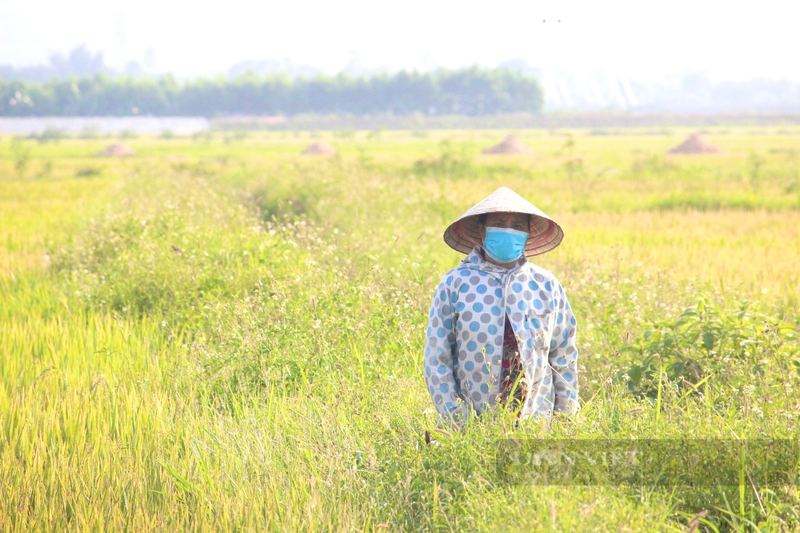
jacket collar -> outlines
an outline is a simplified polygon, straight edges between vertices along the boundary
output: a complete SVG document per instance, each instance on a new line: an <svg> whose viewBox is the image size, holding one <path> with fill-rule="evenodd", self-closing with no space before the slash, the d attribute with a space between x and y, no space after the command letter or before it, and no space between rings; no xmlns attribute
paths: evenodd
<svg viewBox="0 0 800 533"><path fill-rule="evenodd" d="M462 265L472 269L475 269L490 273L503 274L516 270L528 263L527 259L524 254L518 259L512 267L508 268L501 267L490 262L485 259L485 252L482 245L478 243L461 263Z"/></svg>

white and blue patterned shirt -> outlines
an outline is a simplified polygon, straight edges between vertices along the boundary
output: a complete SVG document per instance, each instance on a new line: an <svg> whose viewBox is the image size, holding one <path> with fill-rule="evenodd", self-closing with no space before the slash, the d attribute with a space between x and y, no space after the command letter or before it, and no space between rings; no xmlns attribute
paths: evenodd
<svg viewBox="0 0 800 533"><path fill-rule="evenodd" d="M479 415L498 406L505 318L509 318L518 342L525 380L525 400L519 418L550 416L554 410L572 415L578 411L578 378L576 333L577 323L562 286L550 272L531 263L523 256L510 269L497 266L485 260L482 246L477 245L458 267L448 272L436 288L429 316L424 356L424 372L428 389L440 418L461 420L473 413Z"/></svg>

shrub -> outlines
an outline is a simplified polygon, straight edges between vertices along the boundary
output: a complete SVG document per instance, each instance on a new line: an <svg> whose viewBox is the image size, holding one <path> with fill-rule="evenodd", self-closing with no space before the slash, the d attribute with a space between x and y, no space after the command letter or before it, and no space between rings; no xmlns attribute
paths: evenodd
<svg viewBox="0 0 800 533"><path fill-rule="evenodd" d="M101 174L101 169L93 167L80 167L76 173L76 177L82 178L89 177L95 177Z"/></svg>
<svg viewBox="0 0 800 533"><path fill-rule="evenodd" d="M261 267L268 268L276 256L281 258L286 245L269 234L259 219L246 209L228 202L197 178L173 179L153 190L150 183L139 184L140 190L129 203L91 221L86 230L64 246L51 251L54 272L65 277L71 294L93 307L97 306L119 312L141 314L151 313L175 321L192 316L203 302L241 293L250 288L263 273Z"/></svg>
<svg viewBox="0 0 800 533"><path fill-rule="evenodd" d="M696 305L689 307L675 320L654 323L631 345L620 350L635 354L636 362L618 373L617 379L625 379L629 390L635 394L653 396L657 392L659 371L663 369L666 377L680 387L697 389L712 377L717 383L738 387L760 382L783 381L800 371L800 364L798 360L797 333L791 326L782 321L759 312L757 303L740 301L737 312L729 314L711 304L707 298L701 297ZM768 372L772 367L778 372Z"/></svg>
<svg viewBox="0 0 800 533"><path fill-rule="evenodd" d="M91 126L86 126L81 132L79 136L82 139L97 139L102 137L102 133L96 128Z"/></svg>
<svg viewBox="0 0 800 533"><path fill-rule="evenodd" d="M51 126L47 126L43 132L39 134L31 134L30 138L36 140L40 143L45 143L52 142L56 143L61 140L69 137L68 133L65 130L57 128Z"/></svg>

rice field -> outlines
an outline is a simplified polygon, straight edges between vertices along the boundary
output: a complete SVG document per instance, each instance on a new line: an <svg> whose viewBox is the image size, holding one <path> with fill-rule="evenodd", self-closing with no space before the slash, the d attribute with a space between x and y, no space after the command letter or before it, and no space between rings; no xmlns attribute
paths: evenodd
<svg viewBox="0 0 800 533"><path fill-rule="evenodd" d="M732 465L737 485L668 486L650 474L638 483L527 484L510 479L498 466L498 442L530 447L544 438L582 441L707 439L710 455L717 442L798 438L800 359L798 294L800 275L800 127L725 127L704 131L723 154L667 156L691 131L632 129L609 135L589 130L524 130L513 132L535 152L532 157L480 155L510 131L214 132L188 137L124 139L137 155L123 159L94 156L113 140L68 138L48 142L0 136L0 530L161 530L658 531L794 531L800 528L798 483L769 483L744 466ZM423 340L434 286L462 258L443 243L442 232L449 223L500 186L510 187L561 223L566 238L555 251L533 259L561 280L578 320L581 411L577 418L516 425L504 411L456 431L438 427L422 374ZM326 159L298 155L308 144L321 140L339 150Z"/></svg>

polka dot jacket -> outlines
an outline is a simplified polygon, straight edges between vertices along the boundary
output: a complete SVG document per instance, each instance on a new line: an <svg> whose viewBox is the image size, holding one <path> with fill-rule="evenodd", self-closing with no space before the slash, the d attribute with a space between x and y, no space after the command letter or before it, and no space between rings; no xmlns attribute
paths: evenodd
<svg viewBox="0 0 800 533"><path fill-rule="evenodd" d="M485 260L482 247L478 244L458 267L448 272L436 288L429 315L424 356L424 373L428 389L440 418L460 421L474 413L478 415L497 407L502 363L504 323L507 314L516 335L528 388L520 419L551 415L554 410L573 415L579 409L576 334L577 323L562 286L552 274L521 257L510 269L499 267Z"/></svg>

